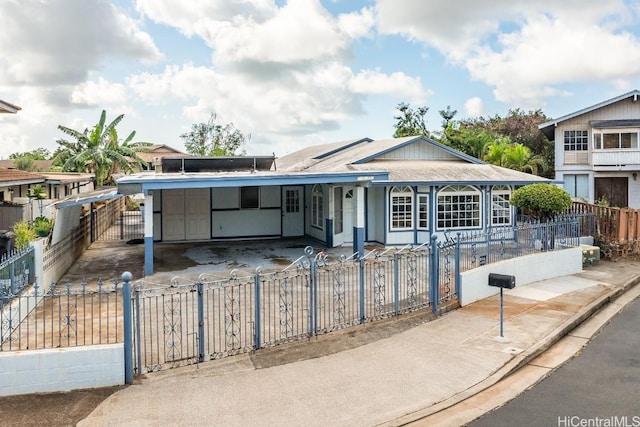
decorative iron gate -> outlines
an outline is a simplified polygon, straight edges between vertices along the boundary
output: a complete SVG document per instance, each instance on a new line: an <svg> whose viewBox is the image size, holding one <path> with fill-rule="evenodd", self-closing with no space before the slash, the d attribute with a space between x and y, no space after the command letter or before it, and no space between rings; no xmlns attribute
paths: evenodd
<svg viewBox="0 0 640 427"><path fill-rule="evenodd" d="M353 256L329 263L323 253L315 254L309 246L303 255L283 271L264 272L257 268L255 275L240 277L233 271L229 277L202 275L194 282L174 279L169 286L154 286L141 281L137 282L133 290L134 365L138 374L173 367L216 359L257 349L281 344L420 309L430 306L429 285L432 253L431 248L388 250L380 254L374 251L362 257Z"/></svg>
<svg viewBox="0 0 640 427"><path fill-rule="evenodd" d="M102 241L131 241L144 238L144 223L142 211L134 211L122 210L124 211L115 212L108 218L104 220L109 221L109 226L105 230L100 233L95 232L95 240ZM94 221L94 229L98 230L98 221Z"/></svg>

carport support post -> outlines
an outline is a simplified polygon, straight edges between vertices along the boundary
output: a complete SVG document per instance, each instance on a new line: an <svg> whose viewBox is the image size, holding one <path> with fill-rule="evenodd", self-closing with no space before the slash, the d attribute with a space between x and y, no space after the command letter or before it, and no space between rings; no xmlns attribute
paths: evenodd
<svg viewBox="0 0 640 427"><path fill-rule="evenodd" d="M132 275L129 271L122 274L122 279L124 282L122 289L123 302L124 338L124 359L125 383L130 385L133 384L133 335L132 312L131 283Z"/></svg>
<svg viewBox="0 0 640 427"><path fill-rule="evenodd" d="M365 223L365 195L364 187L358 186L355 189L355 209L356 213L355 218L355 225L353 228L353 251L358 253L360 256L364 256L364 245Z"/></svg>
<svg viewBox="0 0 640 427"><path fill-rule="evenodd" d="M153 195L146 190L145 193L144 226L144 267L145 275L152 275L154 270L153 259L153 210Z"/></svg>

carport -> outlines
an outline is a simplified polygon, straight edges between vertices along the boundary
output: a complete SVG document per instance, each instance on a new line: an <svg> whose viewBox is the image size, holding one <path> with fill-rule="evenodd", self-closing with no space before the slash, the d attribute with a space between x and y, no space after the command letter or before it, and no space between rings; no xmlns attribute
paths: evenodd
<svg viewBox="0 0 640 427"><path fill-rule="evenodd" d="M243 161L252 161L252 169L248 171L223 170L239 167L234 162L237 158L210 159L209 167L195 166L189 169L188 161L200 161L204 159L169 159L182 162L178 172L144 172L122 177L117 181L119 193L123 195L144 194L144 231L145 275L152 275L154 271L154 242L183 242L222 241L291 238L304 236L316 239L329 247L333 247L333 218L312 218L310 211L317 207L311 192L312 185L352 185L355 189L353 197L353 252L362 252L364 248L365 206L364 188L373 180L387 178L387 172L365 171L352 171L317 173L282 172L270 169L272 164L261 162L265 158L242 158ZM323 227L313 227L311 223L322 220ZM226 165L219 162L226 161Z"/></svg>

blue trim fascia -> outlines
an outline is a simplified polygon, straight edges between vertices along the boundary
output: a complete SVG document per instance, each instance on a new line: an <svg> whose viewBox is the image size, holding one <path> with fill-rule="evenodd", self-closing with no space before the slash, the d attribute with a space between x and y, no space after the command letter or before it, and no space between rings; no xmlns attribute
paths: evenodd
<svg viewBox="0 0 640 427"><path fill-rule="evenodd" d="M366 163L383 155L397 150L420 141L436 146L436 147L445 151L454 156L475 164L485 164L485 162L474 157L461 152L423 136L418 136L401 143L394 146L368 156L359 160L352 162L352 164L359 164Z"/></svg>
<svg viewBox="0 0 640 427"><path fill-rule="evenodd" d="M337 183L366 183L380 179L388 179L390 173L386 171L363 171L361 172L341 172L337 173L272 175L214 176L205 177L197 174L188 174L170 177L158 176L151 178L128 176L120 179L117 185L130 188L134 185L140 185L140 192L159 189L216 188L250 186L266 186L303 185Z"/></svg>

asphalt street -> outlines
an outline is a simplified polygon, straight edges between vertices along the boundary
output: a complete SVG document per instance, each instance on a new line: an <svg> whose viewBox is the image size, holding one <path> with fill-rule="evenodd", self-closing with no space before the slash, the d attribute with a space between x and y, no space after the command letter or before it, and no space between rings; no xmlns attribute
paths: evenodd
<svg viewBox="0 0 640 427"><path fill-rule="evenodd" d="M638 298L607 324L602 330L577 356L535 386L500 408L485 415L468 425L473 427L526 426L547 426L570 427L587 425L592 426L619 426L623 427L640 426L640 328L640 298Z"/></svg>

